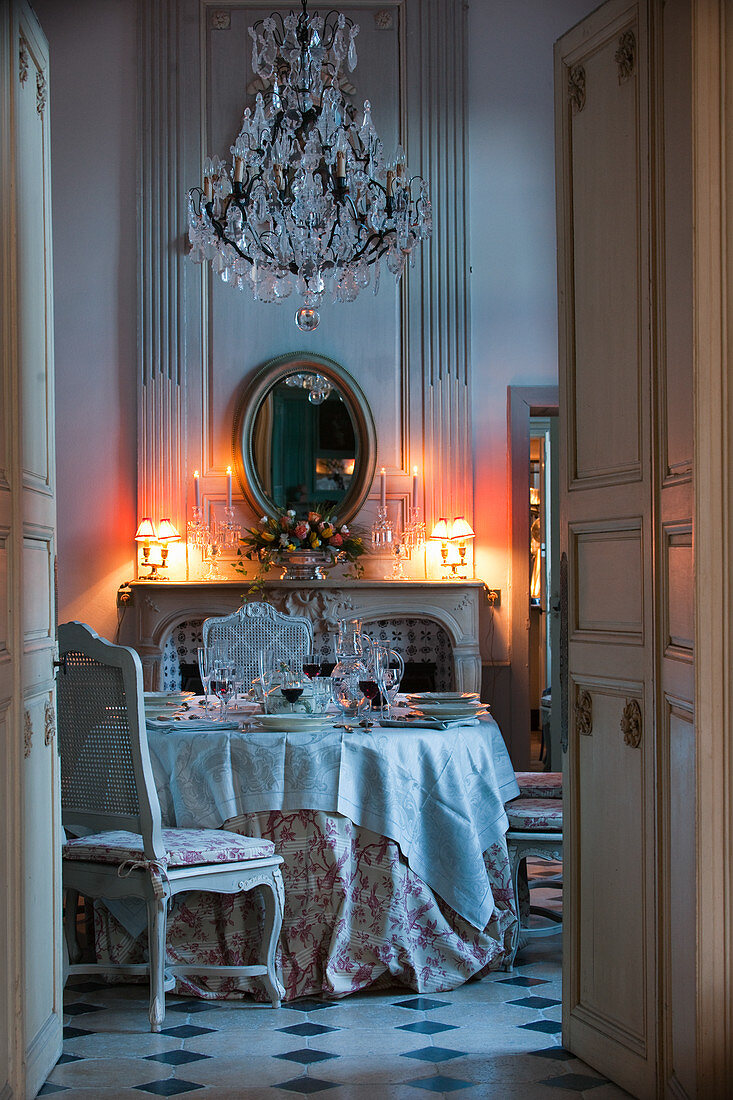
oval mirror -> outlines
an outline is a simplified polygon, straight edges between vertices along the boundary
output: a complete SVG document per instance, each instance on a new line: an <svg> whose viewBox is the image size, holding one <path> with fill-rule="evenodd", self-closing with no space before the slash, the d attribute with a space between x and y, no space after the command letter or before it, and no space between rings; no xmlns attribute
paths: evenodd
<svg viewBox="0 0 733 1100"><path fill-rule="evenodd" d="M235 469L245 497L257 515L273 515L292 507L299 515L310 510L334 509L340 521L348 523L361 507L371 487L376 460L376 438L373 420L366 399L354 379L336 361L298 351L270 360L254 377L245 390L235 415L233 445Z"/></svg>

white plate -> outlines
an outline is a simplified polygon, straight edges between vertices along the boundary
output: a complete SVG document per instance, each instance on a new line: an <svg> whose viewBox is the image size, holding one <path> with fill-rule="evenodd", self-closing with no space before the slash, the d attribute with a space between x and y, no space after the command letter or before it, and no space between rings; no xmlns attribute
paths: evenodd
<svg viewBox="0 0 733 1100"><path fill-rule="evenodd" d="M144 700L146 705L176 703L180 703L188 701L194 697L195 692L185 691L163 691L159 692L144 692Z"/></svg>
<svg viewBox="0 0 733 1100"><path fill-rule="evenodd" d="M412 701L416 702L435 703L445 702L456 703L464 702L466 703L479 701L479 693L469 693L445 691L446 692L428 692L408 693L407 698Z"/></svg>
<svg viewBox="0 0 733 1100"><path fill-rule="evenodd" d="M320 731L333 725L333 716L314 716L299 714L278 713L280 714L256 715L255 723L265 729L285 732Z"/></svg>
<svg viewBox="0 0 733 1100"><path fill-rule="evenodd" d="M413 708L411 713L420 716L441 720L469 719L485 715L489 713L488 708L484 706L480 707L449 707L448 705L439 708L435 707L423 706L419 708Z"/></svg>

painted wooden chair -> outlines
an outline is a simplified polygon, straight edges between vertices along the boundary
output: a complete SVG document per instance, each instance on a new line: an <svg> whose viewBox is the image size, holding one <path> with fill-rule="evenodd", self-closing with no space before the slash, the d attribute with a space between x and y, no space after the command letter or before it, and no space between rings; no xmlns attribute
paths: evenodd
<svg viewBox="0 0 733 1100"><path fill-rule="evenodd" d="M528 880L526 873L526 857L533 857L548 861L562 861L563 841L562 774L558 773L516 773L521 796L506 805L509 827L506 835L515 905L518 918L510 955L504 969L512 970L517 952L532 939L559 934L562 930L562 915L544 906L528 904L520 889L520 883L526 883L526 889L550 886L562 888L562 878ZM542 916L546 923L540 926L529 926L528 915Z"/></svg>
<svg viewBox="0 0 733 1100"><path fill-rule="evenodd" d="M202 641L204 646L216 643L225 643L239 666L244 670L245 682L249 683L259 675L259 652L263 649L273 649L276 659L287 663L298 673L302 672L303 659L313 647L313 630L310 620L304 617L287 615L277 611L269 604L262 602L252 602L244 605L231 615L206 619L202 626Z"/></svg>
<svg viewBox="0 0 733 1100"><path fill-rule="evenodd" d="M165 1013L165 992L173 988L177 974L260 977L274 1007L279 1007L283 991L276 971L275 954L282 922L283 901L282 862L271 842L216 829L162 828L160 807L154 782L145 729L141 662L135 650L106 642L84 624L73 622L59 627L58 730L61 765L62 821L68 837L63 849L63 882L66 898L64 921L71 973L111 972L150 975L150 1030L159 1032ZM232 894L261 887L264 901L264 929L259 964L244 966L192 966L166 963L167 902L173 895L192 890ZM88 897L136 897L146 902L148 930L148 965L79 964L80 952L75 930L78 894Z"/></svg>

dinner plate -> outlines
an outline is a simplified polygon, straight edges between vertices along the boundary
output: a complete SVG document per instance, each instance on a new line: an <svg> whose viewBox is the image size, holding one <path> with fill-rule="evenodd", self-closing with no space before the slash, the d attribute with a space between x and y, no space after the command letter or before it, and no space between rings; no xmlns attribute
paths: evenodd
<svg viewBox="0 0 733 1100"><path fill-rule="evenodd" d="M187 702L193 698L195 693L191 691L162 691L160 692L144 692L144 700L146 705L156 705L174 703L172 704Z"/></svg>
<svg viewBox="0 0 733 1100"><path fill-rule="evenodd" d="M333 725L333 716L315 716L300 714L277 713L279 714L261 714L254 717L255 724L265 729L284 732L314 731L319 732Z"/></svg>
<svg viewBox="0 0 733 1100"><path fill-rule="evenodd" d="M453 691L433 692L421 692L407 693L407 698L412 701L418 703L434 703L447 702L454 703L479 701L479 694Z"/></svg>
<svg viewBox="0 0 733 1100"><path fill-rule="evenodd" d="M411 713L424 717L439 720L470 719L482 716L489 713L487 706L473 707L447 706L437 707L426 706L416 707L412 709Z"/></svg>

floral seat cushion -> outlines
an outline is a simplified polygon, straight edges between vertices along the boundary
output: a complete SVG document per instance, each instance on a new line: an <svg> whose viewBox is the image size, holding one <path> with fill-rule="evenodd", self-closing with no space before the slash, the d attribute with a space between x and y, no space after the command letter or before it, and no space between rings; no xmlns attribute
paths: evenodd
<svg viewBox="0 0 733 1100"><path fill-rule="evenodd" d="M267 839L246 837L236 833L215 829L164 829L162 834L167 856L162 862L171 867L190 865L202 865L235 862L269 857L274 854L274 844ZM120 830L100 833L67 840L62 851L64 859L113 864L119 864L129 860L144 860L143 841L141 835L126 831Z"/></svg>
<svg viewBox="0 0 733 1100"><path fill-rule="evenodd" d="M562 799L562 772L514 772L520 791L520 797L527 798L547 798Z"/></svg>
<svg viewBox="0 0 733 1100"><path fill-rule="evenodd" d="M506 809L509 821L509 828L513 830L526 831L562 831L563 825L563 817L562 802L555 798L524 798L520 797L507 804Z"/></svg>

